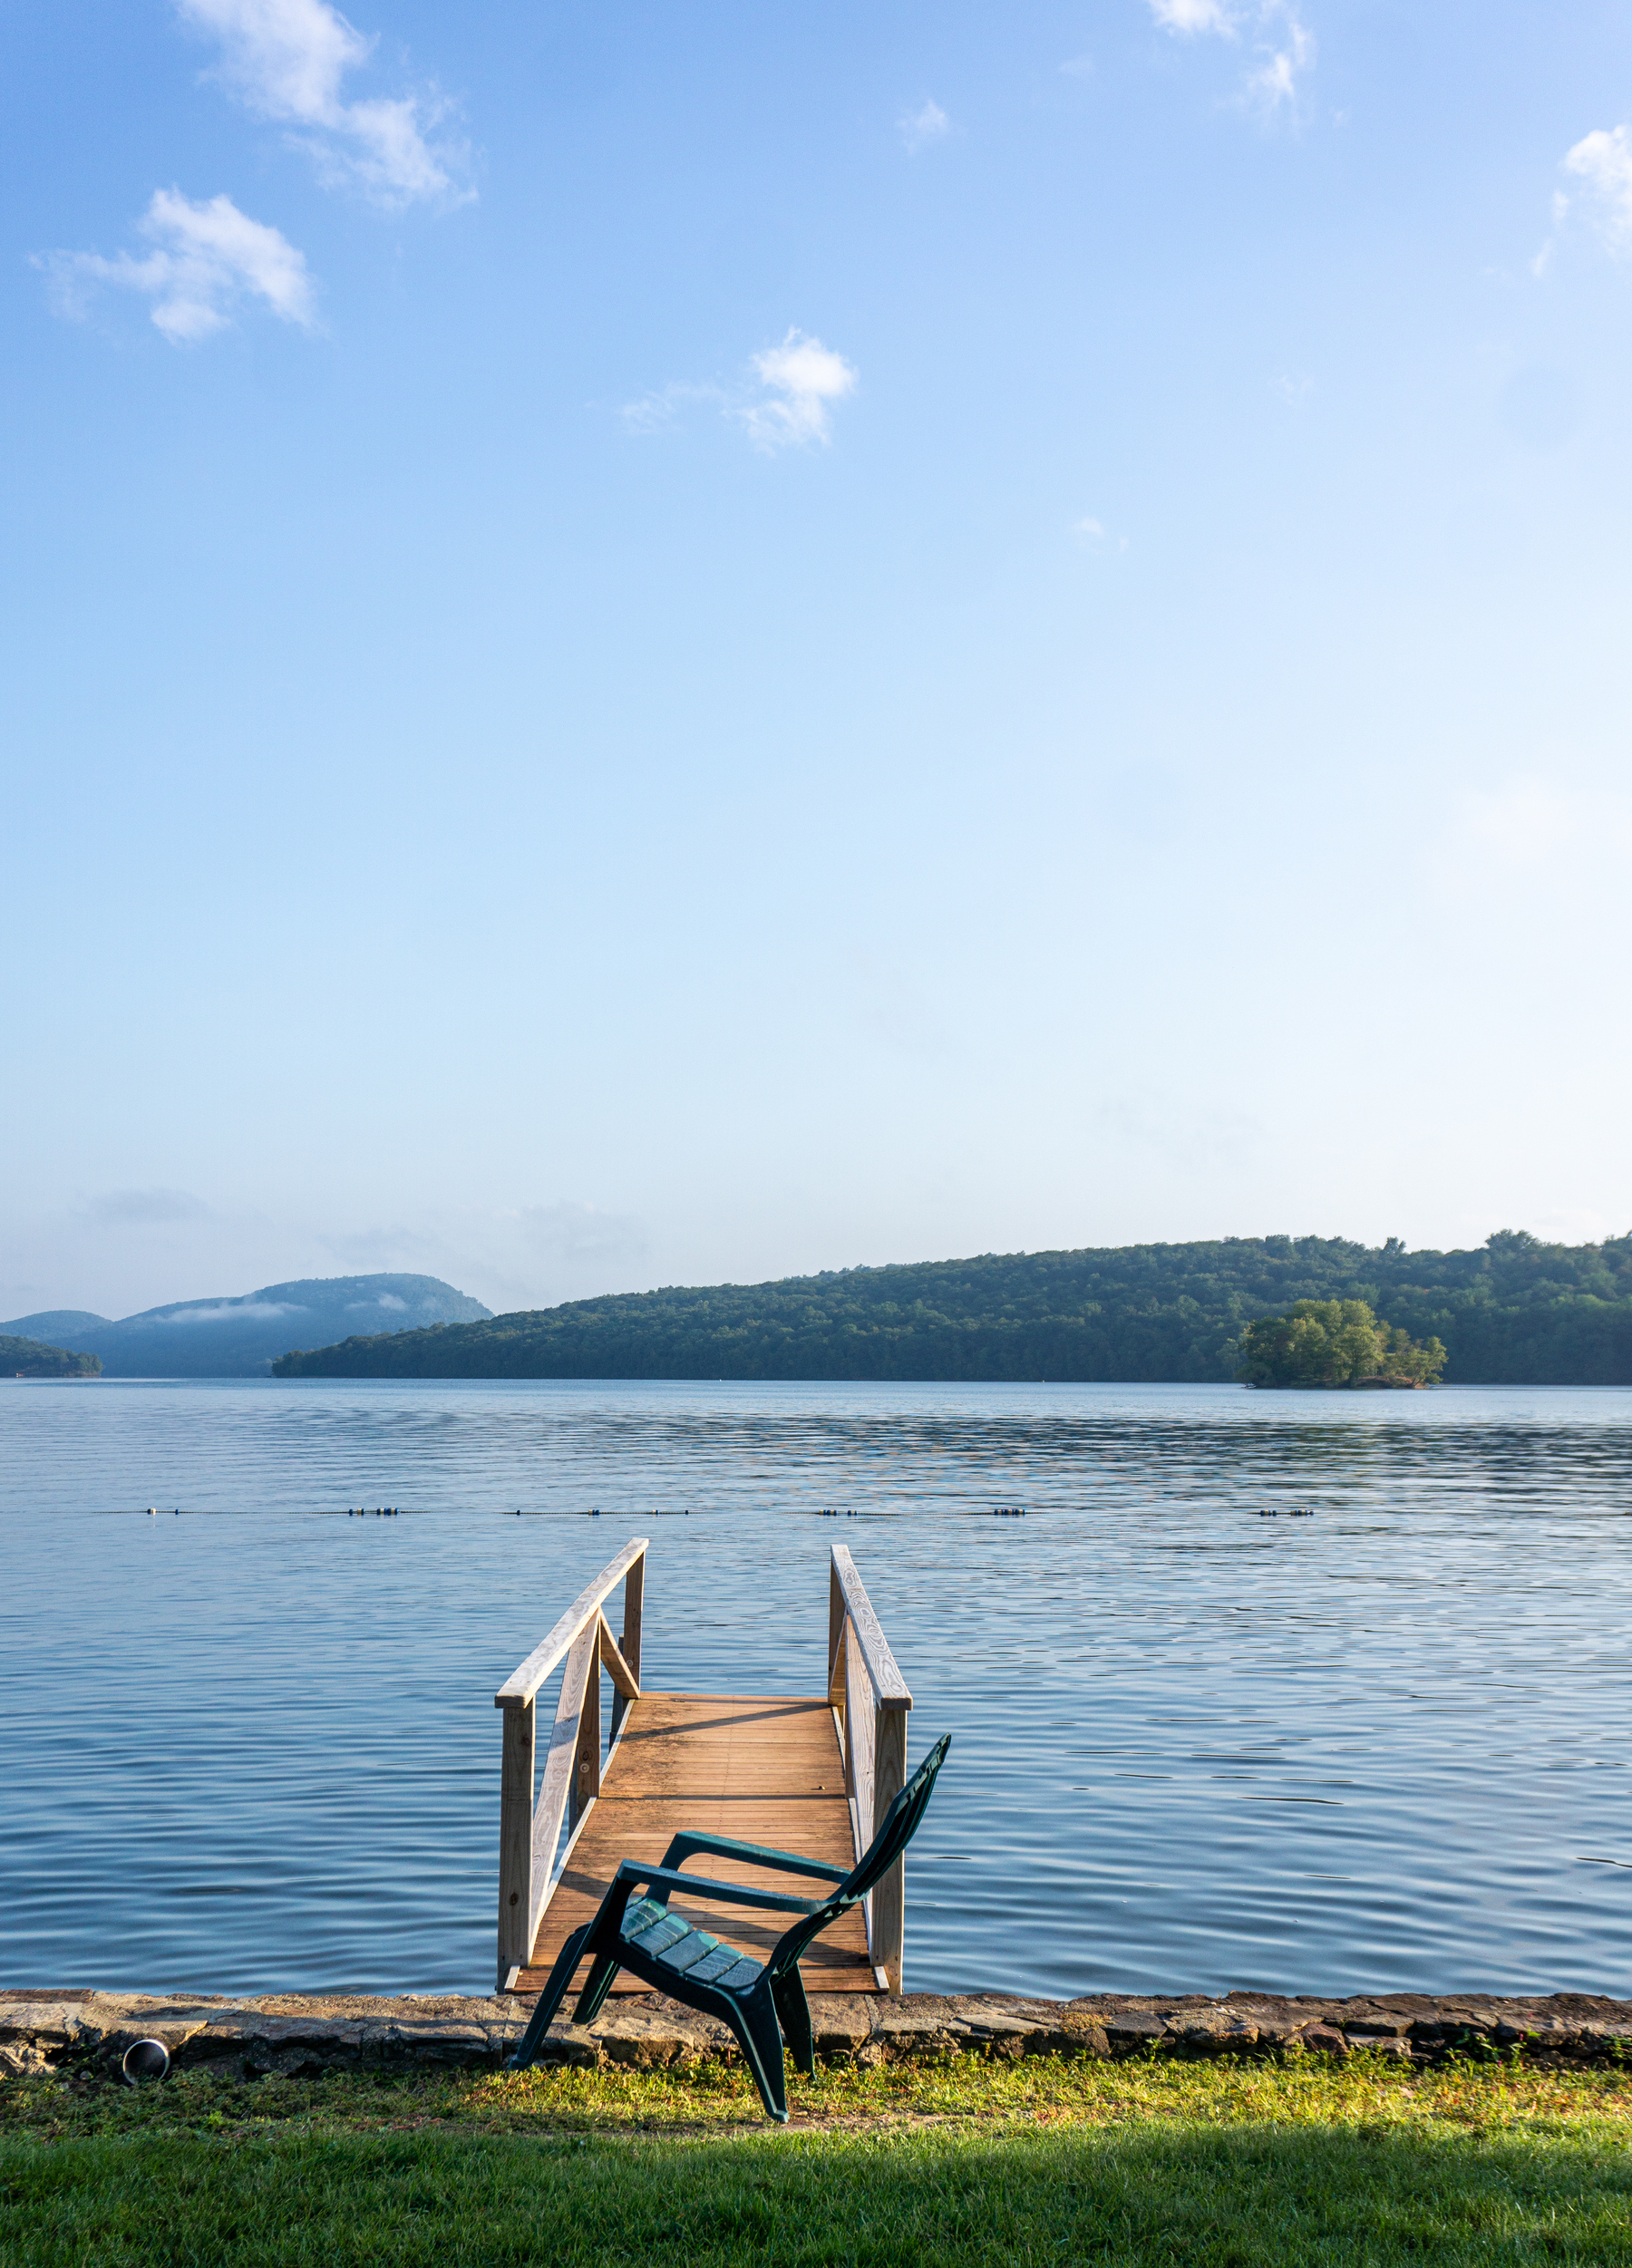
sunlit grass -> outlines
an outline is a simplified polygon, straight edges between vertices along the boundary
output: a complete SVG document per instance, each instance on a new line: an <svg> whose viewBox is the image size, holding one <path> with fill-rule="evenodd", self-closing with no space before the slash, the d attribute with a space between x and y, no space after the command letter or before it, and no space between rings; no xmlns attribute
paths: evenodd
<svg viewBox="0 0 1632 2268"><path fill-rule="evenodd" d="M1267 2062L984 2060L958 2055L934 2064L836 2069L792 2084L792 2125L769 2127L742 2072L710 2063L680 2072L536 2070L522 2074L370 2075L231 2082L183 2072L141 2092L72 2078L0 2085L0 2250L7 2263L476 2263L534 2260L825 2263L965 2261L1486 2263L1623 2261L1632 2255L1632 2078L1617 2070L1545 2071L1511 2064L1452 2064L1423 2071L1376 2056Z"/></svg>

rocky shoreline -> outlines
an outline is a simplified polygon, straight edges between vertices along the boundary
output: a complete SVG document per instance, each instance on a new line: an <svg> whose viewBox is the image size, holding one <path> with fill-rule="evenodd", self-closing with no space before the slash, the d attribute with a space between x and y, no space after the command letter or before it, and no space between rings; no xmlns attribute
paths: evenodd
<svg viewBox="0 0 1632 2268"><path fill-rule="evenodd" d="M1239 1991L1223 1997L1096 1994L1059 2001L1002 1993L811 1996L819 2053L825 2061L871 2065L967 2052L1010 2060L1027 2055L1274 2055L1374 2051L1418 2065L1460 2054L1545 2062L1617 2062L1632 2057L1632 2001L1565 1992L1542 1998L1389 1994L1337 2000ZM133 2040L156 2037L169 2049L175 2069L203 2069L223 2078L303 2077L355 2068L496 2068L517 2040L531 2004L519 1996L162 1995L21 1988L0 1992L0 2075L77 2071L112 2075ZM584 2066L675 2067L737 2053L726 2030L658 1994L610 2000L593 2026L577 2027L559 2018L550 2031L546 2060Z"/></svg>

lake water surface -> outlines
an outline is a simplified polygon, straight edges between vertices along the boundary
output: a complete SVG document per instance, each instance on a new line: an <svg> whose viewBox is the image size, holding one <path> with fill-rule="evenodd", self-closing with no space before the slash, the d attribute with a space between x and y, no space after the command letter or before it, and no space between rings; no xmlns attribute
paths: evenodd
<svg viewBox="0 0 1632 2268"><path fill-rule="evenodd" d="M488 1991L492 1986L500 1728L491 1693L593 1572L632 1534L650 1535L644 1675L655 1688L819 1692L823 1680L829 1545L849 1545L915 1695L908 1760L947 1729L954 1750L908 1866L908 1989L1359 1991L1370 1988L1632 1991L1631 1391L1268 1395L1219 1388L115 1381L0 1387L1 1983L207 1990ZM347 1506L386 1504L401 1518L347 1520Z"/></svg>

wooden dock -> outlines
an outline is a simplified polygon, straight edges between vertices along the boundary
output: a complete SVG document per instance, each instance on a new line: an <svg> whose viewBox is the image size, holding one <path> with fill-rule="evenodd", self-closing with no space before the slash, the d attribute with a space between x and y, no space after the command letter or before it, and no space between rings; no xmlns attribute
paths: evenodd
<svg viewBox="0 0 1632 2268"><path fill-rule="evenodd" d="M646 1539L636 1539L606 1568L495 1697L504 1714L498 1966L500 1990L539 1992L567 1934L592 1917L621 1860L658 1861L674 1834L685 1829L720 1834L848 1867L861 1855L905 1778L906 1716L912 1701L845 1547L831 1552L827 1695L714 1695L642 1691L638 1676ZM858 1908L813 1943L802 1961L808 1989L833 1992L899 1992L905 1893L899 1866ZM765 1953L792 1918L687 1897L684 1910L714 1934L751 1953ZM565 1661L561 1689L535 1798L536 1694ZM625 1588L622 1632L614 1639L602 1608L620 1581ZM727 1882L743 1875L731 1860L711 1857L692 1866ZM611 1685L611 1743L603 1758L602 1674ZM813 1895L810 1878L770 1878L801 1898ZM627 1972L613 1989L636 1994L649 1989Z"/></svg>

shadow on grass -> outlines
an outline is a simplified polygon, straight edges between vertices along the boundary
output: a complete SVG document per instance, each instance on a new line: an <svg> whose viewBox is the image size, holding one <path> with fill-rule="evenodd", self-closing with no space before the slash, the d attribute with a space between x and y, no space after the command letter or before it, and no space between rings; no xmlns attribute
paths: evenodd
<svg viewBox="0 0 1632 2268"><path fill-rule="evenodd" d="M438 2134L219 2137L170 2134L8 2144L0 2151L0 2253L13 2268L61 2263L271 2263L330 2268L385 2262L430 2268L528 2262L763 2263L772 2268L883 2268L884 2263L1120 2262L1203 2264L1608 2262L1632 2258L1632 2170L1623 2147L1605 2129L1490 2137L1362 2128L1143 2126L968 2137L898 2131L847 2137L785 2132L721 2141Z"/></svg>

